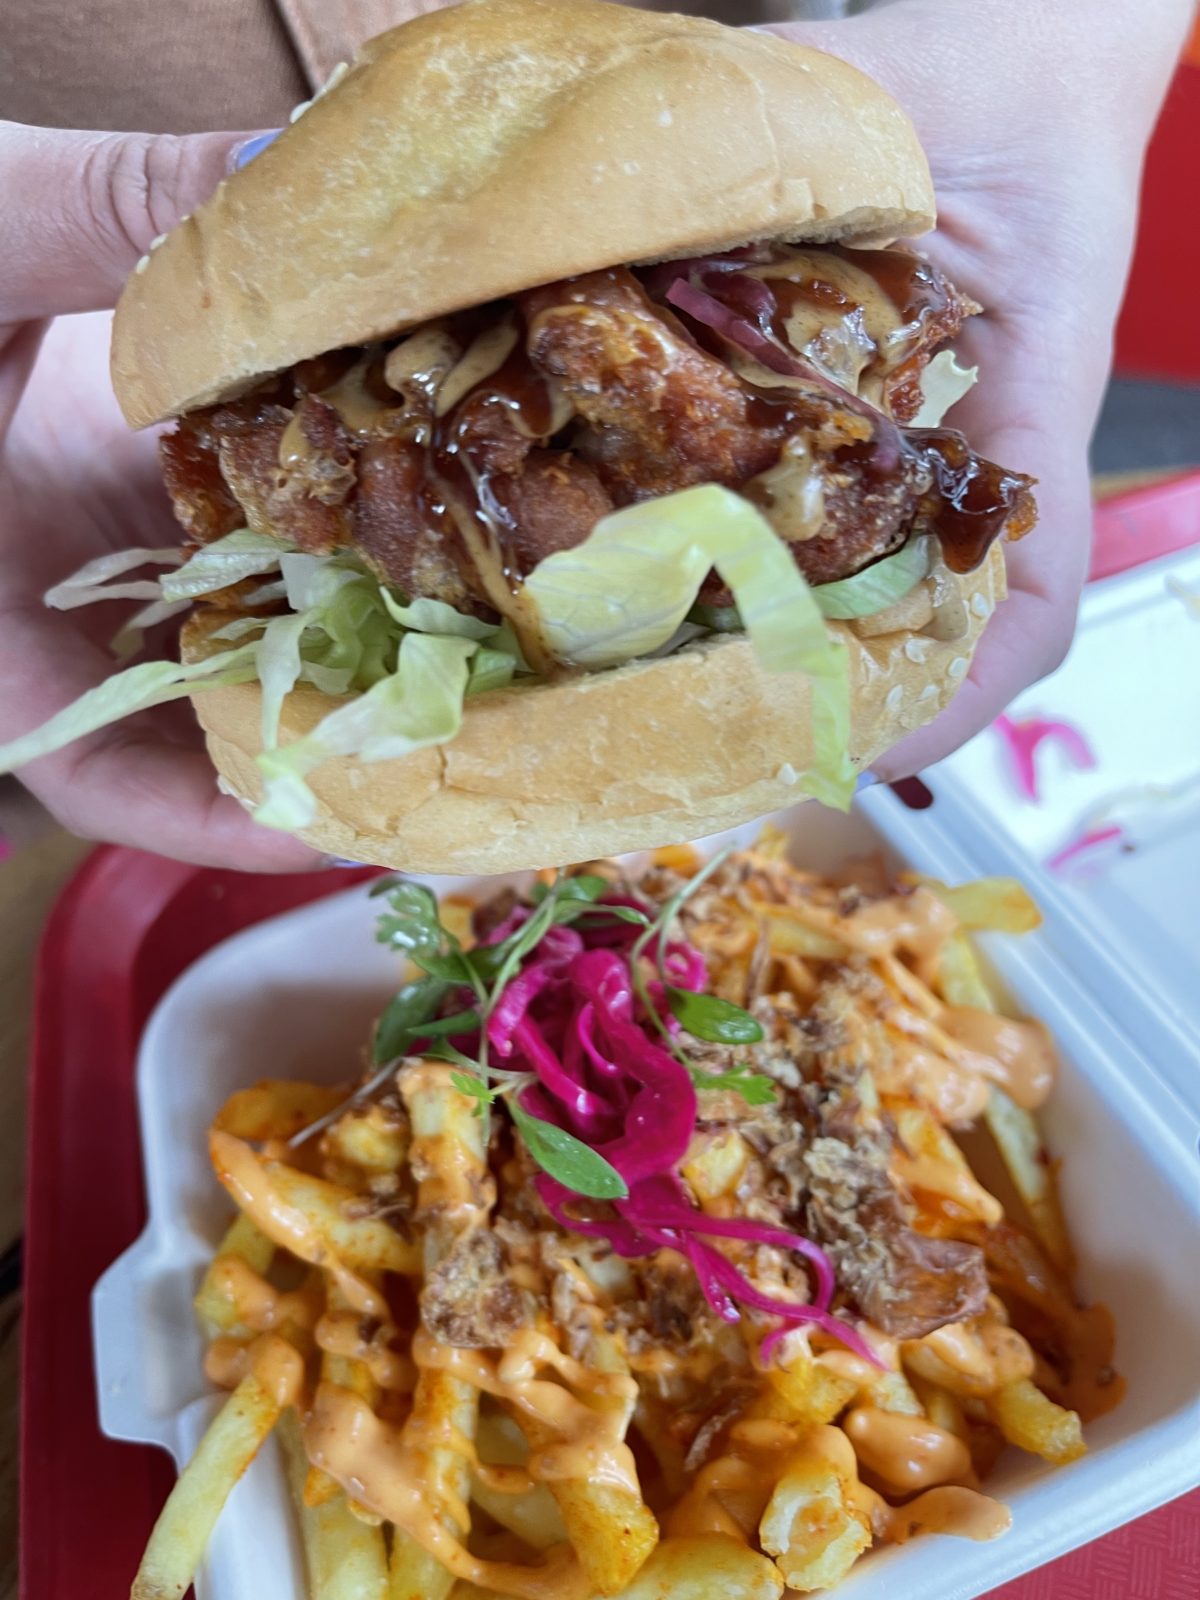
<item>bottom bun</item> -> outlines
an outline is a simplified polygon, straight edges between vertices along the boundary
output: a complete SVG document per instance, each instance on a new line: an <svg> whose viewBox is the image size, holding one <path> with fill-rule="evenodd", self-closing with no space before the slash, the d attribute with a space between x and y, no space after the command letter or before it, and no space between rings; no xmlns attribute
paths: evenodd
<svg viewBox="0 0 1200 1600"><path fill-rule="evenodd" d="M804 799L798 781L811 762L810 686L802 675L765 673L745 636L725 636L694 644L662 659L498 690L468 701L461 730L452 742L371 765L353 757L327 761L309 776L319 814L299 836L320 852L368 863L428 873L487 874L555 866L702 837ZM863 639L848 622L828 624L847 644L851 678L850 758L856 772L944 709L962 681L985 621L1006 592L1003 556L997 546L980 570L959 580L964 602L953 641L906 629ZM248 806L260 799L260 687L250 684L206 690L193 701L223 786ZM283 746L308 732L339 701L302 686L285 702L279 735ZM205 655L208 634L228 618L210 610L196 614L183 631L184 659Z"/></svg>

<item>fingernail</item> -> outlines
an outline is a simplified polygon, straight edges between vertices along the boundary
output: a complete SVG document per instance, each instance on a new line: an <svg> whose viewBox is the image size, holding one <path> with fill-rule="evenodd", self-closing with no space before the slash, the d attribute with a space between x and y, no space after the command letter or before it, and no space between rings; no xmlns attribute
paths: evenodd
<svg viewBox="0 0 1200 1600"><path fill-rule="evenodd" d="M235 149L232 154L230 164L230 171L239 170L250 162L271 144L282 130L274 129L257 135L246 141Z"/></svg>
<svg viewBox="0 0 1200 1600"><path fill-rule="evenodd" d="M858 775L855 786L855 793L857 794L870 787L876 784L880 781L877 775L869 771L865 771Z"/></svg>

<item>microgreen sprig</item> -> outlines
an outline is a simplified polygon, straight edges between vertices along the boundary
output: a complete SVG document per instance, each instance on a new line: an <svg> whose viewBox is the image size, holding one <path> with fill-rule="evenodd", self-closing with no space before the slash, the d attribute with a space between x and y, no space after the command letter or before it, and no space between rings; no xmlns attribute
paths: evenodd
<svg viewBox="0 0 1200 1600"><path fill-rule="evenodd" d="M501 941L468 949L442 921L436 896L425 886L396 875L379 880L369 892L388 903L378 920L376 939L408 958L423 974L403 986L380 1016L371 1050L377 1070L347 1104L365 1098L384 1082L398 1059L414 1048L452 1065L451 1082L474 1100L481 1117L502 1096L529 1152L541 1168L576 1193L595 1198L622 1198L627 1191L623 1178L603 1157L569 1132L533 1115L520 1104L520 1093L535 1081L533 1074L496 1067L488 1058L488 1021L505 990L553 926L603 919L632 923L640 929L629 956L634 987L644 1013L700 1089L734 1089L751 1105L767 1104L775 1093L770 1079L748 1072L742 1064L715 1074L691 1063L649 995L644 970L646 952L651 948L668 1007L682 1028L696 1039L730 1045L756 1042L763 1037L761 1026L747 1011L717 997L695 993L668 982L667 963L671 931L682 906L730 856L728 849L715 856L652 915L635 907L603 903L609 884L598 874L582 874L536 883L530 893L531 915ZM444 1017L438 1015L448 1000L467 989L475 1001ZM296 1136L297 1143L335 1120L344 1106ZM471 1034L478 1038L477 1055L469 1055L452 1042Z"/></svg>
<svg viewBox="0 0 1200 1600"><path fill-rule="evenodd" d="M643 970L643 955L653 942L655 963L670 1011L685 1031L698 1040L724 1044L756 1043L763 1039L763 1028L750 1013L728 1001L680 988L668 982L666 963L671 930L684 904L732 856L732 845L715 855L668 899L635 942L629 956L635 990L646 1015L677 1059L687 1068L697 1089L731 1089L742 1095L751 1106L766 1104L775 1098L772 1080L738 1066L722 1073L710 1073L692 1063L667 1026L648 993Z"/></svg>

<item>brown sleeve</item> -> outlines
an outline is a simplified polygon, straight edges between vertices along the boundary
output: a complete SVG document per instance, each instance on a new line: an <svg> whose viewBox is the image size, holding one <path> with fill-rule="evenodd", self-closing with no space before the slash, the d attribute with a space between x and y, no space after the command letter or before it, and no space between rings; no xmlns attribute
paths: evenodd
<svg viewBox="0 0 1200 1600"><path fill-rule="evenodd" d="M176 132L216 129L256 129L282 125L295 105L308 97L363 40L408 18L441 8L453 0L183 0L85 0L0 0L0 116L35 125ZM724 20L762 21L805 9L801 0L624 0L658 9L677 9L719 16Z"/></svg>
<svg viewBox="0 0 1200 1600"><path fill-rule="evenodd" d="M456 0L276 0L277 7L286 27L296 54L304 69L311 89L319 87L339 63L350 59L364 41L376 34L420 15L442 9Z"/></svg>
<svg viewBox="0 0 1200 1600"><path fill-rule="evenodd" d="M189 0L183 4L155 0L0 0L0 115L36 125L175 132L215 129L254 129L282 124L297 101L308 97L308 85L273 0Z"/></svg>

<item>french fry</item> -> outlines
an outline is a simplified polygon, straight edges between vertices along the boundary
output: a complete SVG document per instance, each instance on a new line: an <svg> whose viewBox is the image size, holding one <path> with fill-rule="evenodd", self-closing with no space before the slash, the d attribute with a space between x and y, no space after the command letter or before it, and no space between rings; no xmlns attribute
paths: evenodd
<svg viewBox="0 0 1200 1600"><path fill-rule="evenodd" d="M543 1551L565 1542L568 1536L557 1504L545 1484L534 1483L513 1494L491 1483L477 1470L472 1477L471 1500L503 1527L518 1535L532 1550ZM476 1443L480 1462L484 1469L491 1466L523 1468L529 1457L528 1445L518 1425L508 1416L494 1413L480 1416L477 1427Z"/></svg>
<svg viewBox="0 0 1200 1600"><path fill-rule="evenodd" d="M1035 1236L1057 1269L1068 1276L1073 1270L1074 1262L1053 1164L1047 1155L1035 1117L993 1085L984 1113L985 1121L1011 1179L1027 1211Z"/></svg>
<svg viewBox="0 0 1200 1600"><path fill-rule="evenodd" d="M302 1172L279 1161L263 1161L245 1142L217 1130L210 1134L210 1151L217 1176L231 1195L269 1238L301 1259L327 1268L330 1256L352 1271L413 1275L420 1271L420 1254L416 1246L379 1219L354 1214L363 1203L353 1192Z"/></svg>
<svg viewBox="0 0 1200 1600"><path fill-rule="evenodd" d="M362 1360L321 1349L321 1381L349 1390L363 1398L372 1409L378 1409L379 1388L369 1368ZM303 1489L304 1504L309 1508L323 1506L341 1492L338 1482L319 1467L309 1465ZM333 1313L346 1312L352 1309L342 1292L335 1283L330 1283L327 1293L327 1310ZM380 1519L351 1502L352 1513L362 1521L376 1522ZM317 1336L320 1343L321 1328L318 1324Z"/></svg>
<svg viewBox="0 0 1200 1600"><path fill-rule="evenodd" d="M834 1373L810 1356L802 1354L789 1358L786 1367L774 1364L766 1369L771 1392L784 1406L789 1417L805 1427L830 1423L850 1402L858 1391L856 1380Z"/></svg>
<svg viewBox="0 0 1200 1600"><path fill-rule="evenodd" d="M278 1421L282 1408L279 1399L252 1373L245 1377L221 1407L175 1484L154 1527L131 1590L131 1600L181 1600L189 1586L226 1499Z"/></svg>
<svg viewBox="0 0 1200 1600"><path fill-rule="evenodd" d="M237 1307L222 1287L218 1269L222 1263L235 1259L242 1261L255 1273L263 1276L271 1265L276 1247L246 1215L239 1213L228 1229L206 1273L194 1302L197 1317L204 1334L210 1339L221 1334L229 1335L240 1329Z"/></svg>
<svg viewBox="0 0 1200 1600"><path fill-rule="evenodd" d="M918 1340L906 1341L901 1348L904 1364L918 1382L945 1391L959 1399L985 1397L997 1388L994 1362L975 1329L967 1324L953 1324L938 1330ZM953 1351L944 1348L950 1337L953 1341ZM943 1349L946 1356L953 1355L953 1361L944 1358Z"/></svg>
<svg viewBox="0 0 1200 1600"><path fill-rule="evenodd" d="M676 872L685 877L690 877L699 869L700 859L693 845L663 846L653 852L653 865L657 868Z"/></svg>
<svg viewBox="0 0 1200 1600"><path fill-rule="evenodd" d="M1086 1453L1079 1415L1055 1404L1028 1379L1020 1379L1001 1388L986 1401L988 1414L1009 1442L1056 1465L1070 1463Z"/></svg>
<svg viewBox="0 0 1200 1600"><path fill-rule="evenodd" d="M763 904L757 909L768 921L768 947L772 955L792 955L814 959L831 960L844 959L849 953L849 947L842 941L804 921L794 907Z"/></svg>
<svg viewBox="0 0 1200 1600"><path fill-rule="evenodd" d="M918 1377L913 1377L913 1385L925 1414L934 1425L970 1445L970 1433L962 1407L953 1393L947 1389Z"/></svg>
<svg viewBox="0 0 1200 1600"><path fill-rule="evenodd" d="M309 1466L300 1429L293 1413L289 1412L280 1419L278 1434L301 1533L309 1584L309 1600L387 1600L387 1560L382 1529L366 1525L352 1513L340 1489L317 1507L306 1499L306 1478Z"/></svg>
<svg viewBox="0 0 1200 1600"><path fill-rule="evenodd" d="M416 1221L423 1226L423 1267L428 1274L448 1252L458 1233L485 1220L487 1119L474 1115L475 1103L452 1085L449 1066L421 1061L402 1068L397 1081L408 1112L412 1133L412 1163L418 1174ZM473 1385L437 1367L420 1371L405 1434L419 1439L460 1438L474 1442L480 1394ZM444 1527L463 1540L469 1531L470 1466L468 1456L446 1444L431 1444L424 1450L427 1497L437 1509ZM391 1555L389 1600L445 1600L454 1584L453 1575L405 1529L395 1528Z"/></svg>
<svg viewBox="0 0 1200 1600"><path fill-rule="evenodd" d="M474 945L473 919L476 903L472 897L463 895L450 894L442 897L439 903L439 917L442 924L453 936L457 938L464 949L470 949Z"/></svg>
<svg viewBox="0 0 1200 1600"><path fill-rule="evenodd" d="M892 1158L892 1170L895 1176L911 1188L946 1197L986 1225L998 1223L1003 1219L1003 1209L999 1202L985 1190L972 1173L965 1157L953 1139L924 1107L912 1104L890 1106L898 1131L900 1142Z"/></svg>
<svg viewBox="0 0 1200 1600"><path fill-rule="evenodd" d="M785 1586L776 1565L765 1556L749 1548L742 1540L727 1535L710 1533L662 1539L630 1586L616 1600L718 1600L779 1600ZM497 1591L463 1581L455 1585L450 1600L506 1600Z"/></svg>
<svg viewBox="0 0 1200 1600"><path fill-rule="evenodd" d="M640 1496L622 1485L601 1480L571 1477L552 1480L550 1487L584 1572L600 1596L621 1594L651 1554L658 1540L658 1522ZM619 1341L601 1327L593 1330L587 1360L593 1370L627 1375L628 1367ZM558 1442L558 1436L538 1418L523 1414L517 1419L532 1450L544 1450ZM624 1408L626 1429L632 1416L633 1401L594 1396L590 1402L598 1407Z"/></svg>
<svg viewBox="0 0 1200 1600"><path fill-rule="evenodd" d="M773 1563L738 1540L718 1534L665 1539L659 1543L630 1585L621 1593L620 1600L715 1600L779 1600L784 1583Z"/></svg>
<svg viewBox="0 0 1200 1600"><path fill-rule="evenodd" d="M359 1170L366 1176L395 1172L403 1165L408 1149L408 1130L402 1118L383 1104L370 1103L352 1107L327 1130L322 1141L322 1154L327 1163L335 1162Z"/></svg>
<svg viewBox="0 0 1200 1600"><path fill-rule="evenodd" d="M792 1459L773 1491L758 1530L763 1549L776 1558L777 1565L788 1587L802 1593L829 1587L840 1581L871 1542L871 1531L853 1503L848 1481L830 1460L815 1456L806 1460L802 1455Z"/></svg>
<svg viewBox="0 0 1200 1600"><path fill-rule="evenodd" d="M324 1116L345 1100L353 1091L351 1085L327 1086L292 1080L264 1080L253 1086L236 1091L225 1103L214 1120L212 1127L242 1139L257 1142L268 1140L287 1140Z"/></svg>
<svg viewBox="0 0 1200 1600"><path fill-rule="evenodd" d="M722 1133L695 1140L681 1171L703 1209L726 1194L734 1192L751 1158L751 1149L736 1130L728 1130Z"/></svg>
<svg viewBox="0 0 1200 1600"><path fill-rule="evenodd" d="M991 1011L998 1009L995 997L984 977L974 950L966 934L957 931L943 944L935 983L939 993L947 1005Z"/></svg>
<svg viewBox="0 0 1200 1600"><path fill-rule="evenodd" d="M984 1113L985 1121L1011 1179L1027 1211L1036 1236L1053 1263L1064 1275L1073 1271L1073 1257L1052 1162L1048 1161L1035 1116L1015 1103L1000 1087L992 1086ZM960 933L947 942L942 954L937 986L950 1005L994 1012L999 1008L968 940Z"/></svg>
<svg viewBox="0 0 1200 1600"><path fill-rule="evenodd" d="M1040 910L1026 889L1015 879L1000 877L983 878L952 887L936 879L913 873L903 873L900 881L928 888L953 911L962 928L1018 934L1033 931L1041 925L1043 918Z"/></svg>

